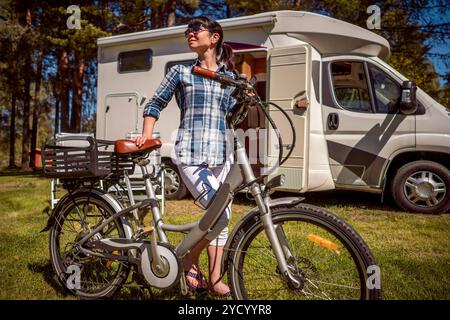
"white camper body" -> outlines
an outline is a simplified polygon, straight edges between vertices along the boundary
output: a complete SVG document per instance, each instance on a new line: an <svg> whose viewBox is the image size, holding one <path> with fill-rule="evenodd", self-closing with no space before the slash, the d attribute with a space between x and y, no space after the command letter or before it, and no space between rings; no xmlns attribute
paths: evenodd
<svg viewBox="0 0 450 320"><path fill-rule="evenodd" d="M260 94L267 100L278 104L288 113L295 125L297 142L290 158L276 173L285 173L287 180L280 190L298 192L317 191L341 188L382 193L402 167L415 160L432 160L448 170L436 175L428 178L429 184L417 178L415 189L405 189L405 195L417 207L446 209L450 204L450 183L446 182L450 160L450 116L446 110L421 90L417 90L418 111L412 115L404 115L398 112L398 102L402 93L402 82L408 80L384 62L390 55L389 43L384 39L372 32L348 23L318 14L296 11L276 11L251 16L228 19L219 21L223 28L225 41L233 46L239 71L257 78ZM197 56L189 50L184 35L185 25L98 39L98 62L97 139L117 139L142 131L144 107L160 84L169 67L178 63L191 63ZM175 134L179 124L180 112L173 98L156 123L155 131L160 133L163 144L161 152L163 160L168 162L172 153ZM285 143L292 141L291 132L287 122L279 111L271 108L270 112L278 126ZM259 146L270 160L275 158L278 152L268 137L259 140ZM260 128L266 126L259 113L250 113L246 127ZM424 188L435 197L422 200L420 192ZM251 146L255 137L248 137Z"/></svg>

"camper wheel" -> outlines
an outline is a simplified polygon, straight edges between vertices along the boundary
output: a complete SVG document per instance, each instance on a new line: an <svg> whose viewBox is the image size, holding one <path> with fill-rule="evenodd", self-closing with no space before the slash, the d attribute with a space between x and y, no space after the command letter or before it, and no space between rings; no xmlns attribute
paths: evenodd
<svg viewBox="0 0 450 320"><path fill-rule="evenodd" d="M395 202L406 211L430 214L437 214L446 212L450 207L450 173L448 169L442 165L438 163L430 161L421 160L409 163L401 167L396 173L392 180L391 191Z"/></svg>
<svg viewBox="0 0 450 320"><path fill-rule="evenodd" d="M178 200L184 198L188 193L188 191L182 180L177 168L172 162L171 160L164 160L165 170L165 198L171 200Z"/></svg>

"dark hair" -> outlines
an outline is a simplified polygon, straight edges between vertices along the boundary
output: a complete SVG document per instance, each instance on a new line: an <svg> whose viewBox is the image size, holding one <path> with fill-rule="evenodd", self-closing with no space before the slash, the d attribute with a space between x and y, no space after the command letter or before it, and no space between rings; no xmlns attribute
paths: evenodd
<svg viewBox="0 0 450 320"><path fill-rule="evenodd" d="M216 46L216 52L218 61L224 63L227 69L231 71L235 70L235 65L233 59L233 51L231 46L227 44L223 43L223 31L221 25L215 20L205 16L202 16L191 19L188 24L188 28L200 23L202 25L212 34L217 33L219 34L220 38Z"/></svg>

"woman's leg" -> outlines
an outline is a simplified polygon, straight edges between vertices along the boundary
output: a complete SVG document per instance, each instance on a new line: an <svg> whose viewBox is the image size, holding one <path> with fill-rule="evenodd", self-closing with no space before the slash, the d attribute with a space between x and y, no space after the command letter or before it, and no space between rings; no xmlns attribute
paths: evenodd
<svg viewBox="0 0 450 320"><path fill-rule="evenodd" d="M227 239L228 234L228 230L227 226L231 215L231 202L211 232L207 235L205 240L203 240L192 249L190 253L185 259L185 270L194 273L199 273L198 260L199 256L204 248L214 239L213 243L207 249L209 261L210 281L212 285L212 290L220 295L229 292L229 287L219 280L220 276L221 261L223 253L223 247ZM195 199L206 189L210 191L200 199L200 203L206 207L213 197L220 185L224 180L230 169L231 164L228 162L221 166L210 169L204 166L193 166L179 165L178 168L183 181ZM192 286L198 286L198 282L187 279Z"/></svg>
<svg viewBox="0 0 450 320"><path fill-rule="evenodd" d="M221 265L224 246L228 238L228 223L231 217L231 211L232 203L230 203L221 217L215 228L224 228L214 240L213 239L207 249L209 265L209 279L211 288L209 289L214 293L221 295L229 294L230 290L228 286L220 280L221 278ZM224 165L216 168L212 168L212 172L219 182L223 183L230 170L232 163L232 158L230 158Z"/></svg>
<svg viewBox="0 0 450 320"><path fill-rule="evenodd" d="M209 265L209 273L210 291L216 294L221 295L228 295L230 291L229 287L225 283L220 280L221 274L221 264L223 253L224 246L218 246L214 244L210 244L207 249Z"/></svg>
<svg viewBox="0 0 450 320"><path fill-rule="evenodd" d="M193 197L196 198L206 190L210 191L198 201L204 206L207 206L209 202L212 198L220 185L213 173L207 166L196 166L178 165L178 170L183 181ZM199 266L199 257L201 253L208 245L211 241L211 237L210 239L204 239L191 249L189 254L184 259L184 267L185 273L188 272L186 279L187 282L190 287L204 288L208 287L206 281L201 281L201 276L197 277L192 275L202 275Z"/></svg>
<svg viewBox="0 0 450 320"><path fill-rule="evenodd" d="M202 274L200 270L199 263L199 257L202 251L209 245L210 241L203 238L197 245L192 248L190 252L185 258L183 262L184 264L184 272L186 276L186 280L189 286L193 288L200 288L205 289L209 286L202 278Z"/></svg>

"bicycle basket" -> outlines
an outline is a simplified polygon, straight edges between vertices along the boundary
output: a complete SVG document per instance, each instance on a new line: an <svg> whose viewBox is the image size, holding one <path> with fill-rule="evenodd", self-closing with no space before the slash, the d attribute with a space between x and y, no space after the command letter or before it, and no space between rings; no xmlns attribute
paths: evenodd
<svg viewBox="0 0 450 320"><path fill-rule="evenodd" d="M42 163L44 174L49 177L56 178L73 178L96 177L100 177L108 175L111 171L111 160L112 152L98 150L107 145L104 141L100 143L91 136L67 136L49 140L42 149Z"/></svg>
<svg viewBox="0 0 450 320"><path fill-rule="evenodd" d="M114 176L114 177L119 178L124 176L125 172L129 175L133 175L135 168L135 163L133 162L133 158L129 155L119 155L115 153L112 153L111 158L111 171Z"/></svg>

